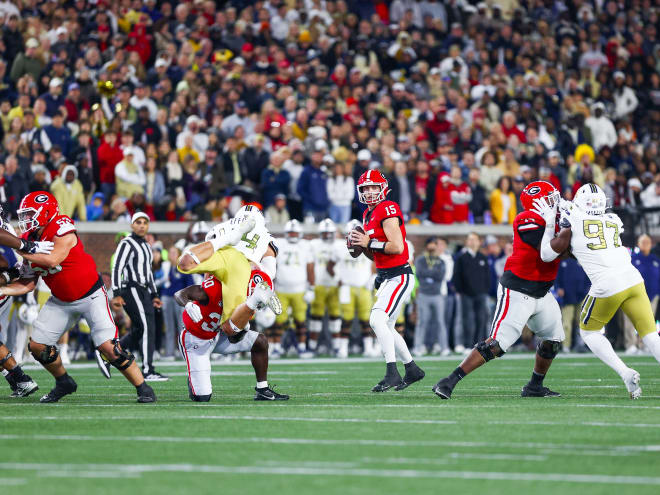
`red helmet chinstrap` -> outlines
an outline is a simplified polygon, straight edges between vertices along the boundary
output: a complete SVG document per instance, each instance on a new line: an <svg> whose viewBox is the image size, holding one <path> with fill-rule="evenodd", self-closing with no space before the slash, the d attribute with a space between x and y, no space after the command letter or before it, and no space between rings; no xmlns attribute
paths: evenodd
<svg viewBox="0 0 660 495"><path fill-rule="evenodd" d="M525 210L532 210L534 207L534 200L536 199L545 198L549 205L552 207L557 204L560 198L560 193L552 184L546 181L533 181L523 189L520 195L521 202Z"/></svg>
<svg viewBox="0 0 660 495"><path fill-rule="evenodd" d="M57 201L53 195L46 191L36 191L27 195L23 198L17 211L19 229L24 233L28 233L33 231L38 228L46 226L51 220L59 214L59 206Z"/></svg>
<svg viewBox="0 0 660 495"><path fill-rule="evenodd" d="M375 205L385 200L386 196L389 192L388 181L379 170L370 170L363 173L358 180L357 187L358 197L360 202L367 205ZM379 192L365 192L361 190L367 186L379 186Z"/></svg>

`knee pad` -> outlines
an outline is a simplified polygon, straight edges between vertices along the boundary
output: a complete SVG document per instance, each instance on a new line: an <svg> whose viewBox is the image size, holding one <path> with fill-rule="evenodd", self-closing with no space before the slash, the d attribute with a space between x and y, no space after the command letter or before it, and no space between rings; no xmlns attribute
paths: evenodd
<svg viewBox="0 0 660 495"><path fill-rule="evenodd" d="M504 354L496 340L492 340L489 342L483 341L478 343L475 348L481 355L484 359L487 362L500 356Z"/></svg>
<svg viewBox="0 0 660 495"><path fill-rule="evenodd" d="M209 402L212 395L213 394L203 395L195 395L191 393L190 392L190 397L193 402Z"/></svg>
<svg viewBox="0 0 660 495"><path fill-rule="evenodd" d="M542 358L551 360L555 358L558 353L560 349L561 343L554 341L550 341L544 340L538 344L537 349L537 354Z"/></svg>
<svg viewBox="0 0 660 495"><path fill-rule="evenodd" d="M119 340L115 338L114 343L114 352L118 357L111 361L108 362L117 369L121 371L126 369L134 362L135 358L133 354L129 351L122 349L119 344Z"/></svg>
<svg viewBox="0 0 660 495"><path fill-rule="evenodd" d="M50 364L56 360L59 355L59 351L56 346L52 345L46 345L43 351L37 354L32 350L29 341L28 345L28 349L32 354L35 359L43 365Z"/></svg>
<svg viewBox="0 0 660 495"><path fill-rule="evenodd" d="M309 330L311 333L315 333L317 334L321 332L322 330L322 324L323 324L322 320L313 318L314 319L310 319L309 326Z"/></svg>

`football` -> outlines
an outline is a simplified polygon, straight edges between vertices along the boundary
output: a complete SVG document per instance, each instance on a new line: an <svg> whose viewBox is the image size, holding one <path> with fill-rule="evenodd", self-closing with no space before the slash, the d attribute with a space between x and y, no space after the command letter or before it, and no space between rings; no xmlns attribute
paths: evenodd
<svg viewBox="0 0 660 495"><path fill-rule="evenodd" d="M346 238L348 251L353 258L356 258L363 254L365 250L363 247L351 244L350 238L350 234ZM365 233L364 229L360 226L356 226L353 230L356 230L361 233Z"/></svg>

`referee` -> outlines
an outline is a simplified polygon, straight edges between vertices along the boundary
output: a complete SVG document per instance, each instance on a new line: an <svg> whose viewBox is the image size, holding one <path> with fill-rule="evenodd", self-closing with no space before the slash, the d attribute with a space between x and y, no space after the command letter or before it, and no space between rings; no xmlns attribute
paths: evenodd
<svg viewBox="0 0 660 495"><path fill-rule="evenodd" d="M152 267L153 257L151 248L145 239L149 226L149 217L143 212L136 212L132 217L131 222L132 234L121 240L115 254L115 261L112 273L112 289L115 296L112 300L112 307L117 311L123 306L131 320L131 331L121 339L121 344L124 349L141 350L143 362L143 373L146 381L167 381L169 378L156 372L153 366L153 356L155 348L155 332L156 328L154 308L160 308L162 304L155 285ZM143 340L140 348L140 339Z"/></svg>

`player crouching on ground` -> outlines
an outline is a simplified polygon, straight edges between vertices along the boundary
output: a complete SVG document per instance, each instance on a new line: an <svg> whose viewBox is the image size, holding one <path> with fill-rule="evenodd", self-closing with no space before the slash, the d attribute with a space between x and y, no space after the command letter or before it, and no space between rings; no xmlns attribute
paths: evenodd
<svg viewBox="0 0 660 495"><path fill-rule="evenodd" d="M41 309L33 327L33 333L28 348L34 357L55 379L55 387L46 395L41 398L40 402L56 402L63 397L76 391L78 385L68 374L62 363L56 344L73 318L84 317L90 325L94 344L110 363L122 372L129 382L136 387L139 402L153 402L157 399L152 389L145 383L144 378L132 355L120 348L117 329L112 317L106 291L93 259L84 249L72 220L68 216L60 215L57 200L49 192L37 191L24 197L17 212L23 237L31 241L51 241L55 244L50 254L24 254L20 278L0 289L0 295L21 295L33 291L40 275L52 291L52 295Z"/></svg>
<svg viewBox="0 0 660 495"><path fill-rule="evenodd" d="M414 286L414 275L408 262L409 254L403 215L398 204L385 198L389 191L387 179L378 171L367 171L362 174L358 181L357 190L360 202L368 206L363 215L363 228L353 229L347 238L347 247L352 256L356 257L363 254L375 261L378 274L376 280L376 301L371 310L369 322L381 346L386 363L386 373L383 379L372 388L372 392L383 392L393 387L397 390L402 390L423 378L426 373L414 362L404 338L395 330L395 323L402 309L411 296ZM397 358L402 361L405 367L405 375L402 380L396 365Z"/></svg>
<svg viewBox="0 0 660 495"><path fill-rule="evenodd" d="M520 337L525 326L542 339L537 348L535 364L531 379L523 388L521 393L522 397L544 397L561 395L543 386L543 380L564 339L561 311L555 297L549 292L554 283L559 266L559 259L546 263L541 257L540 250L544 232L556 230L556 210L560 197L559 193L549 182L535 181L526 186L521 193L521 201L525 210L516 216L513 224L514 236L512 255L507 259L498 289L498 300L489 338L479 343L455 370L448 376L440 380L431 390L442 399L449 399L454 388L461 379L490 360L503 355ZM537 209L539 204L545 204L555 211L555 215L543 216Z"/></svg>
<svg viewBox="0 0 660 495"><path fill-rule="evenodd" d="M270 388L267 381L268 355L268 341L265 335L249 329L249 322L258 310L266 307L273 298L272 283L268 275L260 271L252 271L248 296L244 303L236 308L229 319L222 321L222 284L213 275L207 274L202 284L190 286L177 292L174 296L178 304L185 307L183 318L184 329L179 336L180 349L188 367L190 400L198 402L209 402L212 393L210 355L217 345L217 353L228 354L250 351L252 364L257 378L255 400L288 400L290 396L277 393Z"/></svg>

